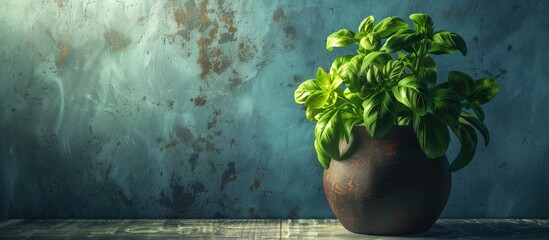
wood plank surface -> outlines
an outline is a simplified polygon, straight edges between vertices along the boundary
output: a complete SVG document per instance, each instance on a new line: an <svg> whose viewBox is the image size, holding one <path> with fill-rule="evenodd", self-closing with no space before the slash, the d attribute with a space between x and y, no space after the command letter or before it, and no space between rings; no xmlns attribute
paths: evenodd
<svg viewBox="0 0 549 240"><path fill-rule="evenodd" d="M367 236L350 232L341 225L337 219L290 219L282 222L281 233L282 239L370 239L371 236Z"/></svg>
<svg viewBox="0 0 549 240"><path fill-rule="evenodd" d="M228 220L220 219L131 219L124 220L104 219L52 219L42 220L20 219L14 219L0 222L0 239L145 239L328 239L332 240L341 239L482 239L549 239L549 220L523 219L440 219L428 232L418 235L398 237L364 235L352 233L343 228L337 219L292 219L284 220L250 219L242 220L232 219Z"/></svg>
<svg viewBox="0 0 549 240"><path fill-rule="evenodd" d="M4 227L0 227L0 239L76 239L80 238L95 239L212 239L280 239L280 220L264 220L260 219L240 220L232 220L210 219L200 220L196 219L176 220L152 220L147 219L125 220L99 220L69 219L67 220L24 220L17 223L8 225Z"/></svg>
<svg viewBox="0 0 549 240"><path fill-rule="evenodd" d="M286 238L291 239L412 239L512 239L549 239L549 220L536 220L518 219L514 220L500 219L448 219L438 220L436 224L427 232L422 234L398 237L384 236L376 236L356 234L349 232L341 225L337 219L317 219L303 220L300 219L296 220L288 220L282 222L282 239Z"/></svg>

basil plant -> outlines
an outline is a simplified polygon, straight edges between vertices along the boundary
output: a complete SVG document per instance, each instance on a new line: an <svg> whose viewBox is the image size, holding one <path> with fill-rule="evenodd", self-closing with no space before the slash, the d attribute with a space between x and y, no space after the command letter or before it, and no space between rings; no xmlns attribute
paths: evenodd
<svg viewBox="0 0 549 240"><path fill-rule="evenodd" d="M432 19L427 14L410 14L410 19L413 23L413 28L405 21L397 17L387 17L376 24L372 15L362 21L356 32L346 29L338 30L327 37L326 48L330 51L335 47L358 46L357 55L345 55L335 58L329 70L319 68L315 79L307 80L300 84L294 94L296 103L306 105L306 119L316 122L314 144L319 161L324 169L328 168L331 160L340 160L346 158L339 151L339 142L343 140L349 142L353 127L357 125L363 125L371 138L382 138L396 125L412 126L420 146L428 158L435 159L444 156L449 146L451 131L461 143L460 152L450 166L450 171L455 171L467 165L473 158L478 141L477 130L482 136L486 146L491 138L487 129L483 122L485 115L481 106L494 98L500 88L497 83L491 76L475 80L465 73L457 71L450 71L446 82L437 83L437 66L432 56L456 52L466 55L467 49L465 42L458 34L444 30L434 31Z"/></svg>

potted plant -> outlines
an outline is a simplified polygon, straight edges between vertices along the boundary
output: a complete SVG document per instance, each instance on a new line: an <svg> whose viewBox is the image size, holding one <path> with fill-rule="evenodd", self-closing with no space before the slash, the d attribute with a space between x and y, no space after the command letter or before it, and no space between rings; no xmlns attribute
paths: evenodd
<svg viewBox="0 0 549 240"><path fill-rule="evenodd" d="M346 29L338 30L327 37L326 48L330 51L335 47L358 46L357 54L338 56L333 62L329 70L319 68L315 79L307 80L300 84L294 94L295 101L306 106L306 119L316 122L314 146L320 163L325 170L323 177L325 193L331 208L344 227L352 232L382 235L416 234L426 231L434 224L447 202L451 186L450 172L458 170L467 165L473 158L478 141L477 130L482 136L486 146L489 142L489 133L483 122L485 115L481 106L494 98L499 88L494 78L486 77L474 80L464 72L450 71L446 81L437 84L437 66L432 56L456 52L466 55L467 49L465 42L458 34L443 30L435 31L430 16L420 13L409 15L414 27L398 17L388 17L375 24L373 15L363 19L356 32ZM461 144L459 155L449 164L445 155L450 141L450 132L454 133Z"/></svg>

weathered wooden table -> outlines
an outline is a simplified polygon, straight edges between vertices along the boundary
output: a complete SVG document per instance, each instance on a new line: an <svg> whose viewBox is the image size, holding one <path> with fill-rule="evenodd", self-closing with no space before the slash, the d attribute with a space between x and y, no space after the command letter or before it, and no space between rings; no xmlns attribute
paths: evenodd
<svg viewBox="0 0 549 240"><path fill-rule="evenodd" d="M149 219L111 220L104 219L90 220L76 219L48 220L14 219L0 222L0 239L81 239L85 238L96 239L331 239L430 239L549 239L549 219L544 220L524 219L505 220L485 219L471 219L467 220L455 219L439 220L432 229L424 234L400 237L386 237L354 234L344 229L337 220L329 219L324 220L316 219L281 220L277 219L268 220L264 219L234 220L212 219L187 219L183 220Z"/></svg>

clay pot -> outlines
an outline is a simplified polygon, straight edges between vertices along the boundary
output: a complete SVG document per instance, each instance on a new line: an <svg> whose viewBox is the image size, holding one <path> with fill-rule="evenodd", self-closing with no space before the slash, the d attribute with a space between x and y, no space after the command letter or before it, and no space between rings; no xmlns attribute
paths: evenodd
<svg viewBox="0 0 549 240"><path fill-rule="evenodd" d="M448 170L448 162L446 156L436 159L428 159L421 149L412 128L408 126L395 126L387 136L381 139L373 139L369 137L363 126L356 126L353 131L357 131L351 141L360 141L352 154L346 159L339 161L332 160L329 168L324 171L323 180L325 193L331 208L344 227L351 232L376 235L402 235L422 233L428 230L437 220L445 206L448 199L451 187L451 176ZM344 141L340 145L340 151L345 152L349 145Z"/></svg>

